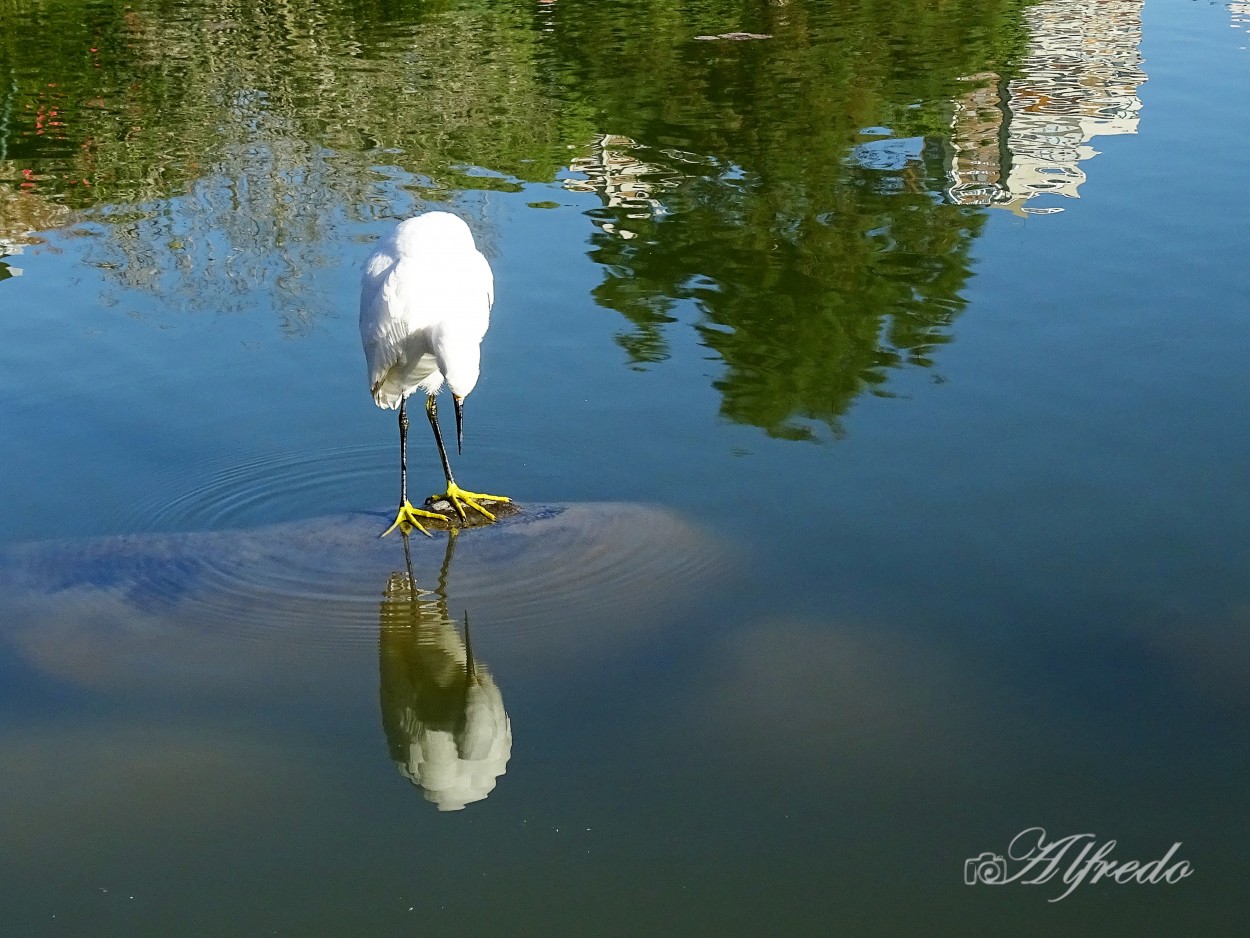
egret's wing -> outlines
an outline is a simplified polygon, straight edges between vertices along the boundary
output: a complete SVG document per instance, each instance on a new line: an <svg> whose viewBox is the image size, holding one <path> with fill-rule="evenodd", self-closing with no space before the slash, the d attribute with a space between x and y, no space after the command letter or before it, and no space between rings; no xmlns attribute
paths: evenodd
<svg viewBox="0 0 1250 938"><path fill-rule="evenodd" d="M390 310L386 301L385 284L398 259L392 238L385 238L366 260L362 274L359 321L359 327L368 368L370 387L375 388L379 381L394 363L397 353L394 342L389 338L392 331Z"/></svg>
<svg viewBox="0 0 1250 938"><path fill-rule="evenodd" d="M360 331L366 359L370 389L378 406L394 408L419 384L429 378L437 369L413 302L412 289L405 289L405 271L388 238L366 262L362 277L360 319Z"/></svg>

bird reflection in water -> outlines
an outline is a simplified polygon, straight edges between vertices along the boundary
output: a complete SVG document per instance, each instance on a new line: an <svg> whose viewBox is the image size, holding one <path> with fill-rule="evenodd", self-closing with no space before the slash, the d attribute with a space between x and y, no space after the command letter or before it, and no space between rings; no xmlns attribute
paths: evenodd
<svg viewBox="0 0 1250 938"><path fill-rule="evenodd" d="M463 641L448 610L447 581L456 542L456 531L449 531L445 556L434 591L419 588L414 575L408 534L403 532L406 569L390 575L380 610L379 654L382 720L390 754L403 775L424 791L424 797L443 811L461 810L466 804L483 799L493 790L510 757L512 741L510 721L504 709L500 691L482 664L473 658L467 611L465 612Z"/></svg>

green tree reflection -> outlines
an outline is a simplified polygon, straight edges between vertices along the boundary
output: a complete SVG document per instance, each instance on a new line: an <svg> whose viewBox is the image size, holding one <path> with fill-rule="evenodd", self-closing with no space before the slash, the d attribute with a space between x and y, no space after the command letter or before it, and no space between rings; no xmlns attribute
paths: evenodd
<svg viewBox="0 0 1250 938"><path fill-rule="evenodd" d="M1020 3L974 0L937 5L907 0L871 4L745 3L654 4L627 2L632 30L623 37L616 26L622 11L562 4L556 34L569 80L600 106L600 124L625 143L637 142L634 182L652 196L654 210L614 191L606 173L596 186L604 198L591 253L606 271L596 298L633 324L618 339L636 365L663 359L675 300L694 300L700 313L699 336L725 363L717 381L724 416L790 439L811 437L815 420L840 433L839 419L860 392L883 393L889 368L908 362L925 366L961 308L971 246L984 216L943 201L943 145L950 135L950 102L967 88L963 76L1006 68L1022 47ZM694 41L691 26L703 34L742 30L772 37L756 41ZM623 70L620 63L636 56L647 67ZM621 151L600 161L628 161ZM601 51L615 35L614 55Z"/></svg>
<svg viewBox="0 0 1250 938"><path fill-rule="evenodd" d="M0 116L0 156L4 178L17 182L21 169L33 169L44 191L77 206L142 202L179 193L194 179L233 168L249 147L300 144L283 153L273 173L297 171L327 149L337 157L325 182L337 197L361 196L380 166L399 166L426 179L428 192L500 186L500 176L537 181L550 179L566 158L564 140L588 138L592 128L578 118L578 108L549 100L539 61L543 37L530 12L514 3L372 3L361 0L212 0L183 4L144 0L112 4L70 0L6 0L10 28L0 35ZM485 166L491 175L465 171Z"/></svg>
<svg viewBox="0 0 1250 938"><path fill-rule="evenodd" d="M471 189L519 189L521 180L550 180L567 159L566 139L587 140L593 131L577 107L549 100L539 61L543 37L529 9L502 2L471 4L383 4L340 0L203 0L198 3L7 0L15 30L5 33L0 73L10 76L5 106L11 118L0 129L0 185L13 195L1 199L0 241L19 241L43 219L89 220L91 262L122 288L157 294L169 310L245 311L267 298L287 333L303 334L328 307L312 286L314 271L339 261L326 250L340 221L391 215Z"/></svg>
<svg viewBox="0 0 1250 938"><path fill-rule="evenodd" d="M904 362L925 365L959 311L981 213L944 202L943 146L949 139L953 100L968 90L964 76L1007 72L1022 47L1021 0L840 0L662 0L406 3L393 0L202 0L194 4L148 0L3 0L10 28L0 38L0 184L4 191L0 242L88 208L99 223L95 262L126 286L155 291L183 309L209 298L220 309L251 302L246 291L278 289L286 328L298 332L313 313L305 272L331 262L322 253L336 219L389 214L470 188L519 189L522 181L551 182L574 156L576 165L604 155L608 133L644 165L632 196L591 180L607 204L592 214L591 255L605 270L595 298L631 323L619 340L636 367L664 358L677 303L694 302L700 340L725 363L717 382L726 416L782 437L809 438L821 422L839 433L839 419L860 392L885 393L889 369ZM698 39L737 31L771 37L752 41Z"/></svg>

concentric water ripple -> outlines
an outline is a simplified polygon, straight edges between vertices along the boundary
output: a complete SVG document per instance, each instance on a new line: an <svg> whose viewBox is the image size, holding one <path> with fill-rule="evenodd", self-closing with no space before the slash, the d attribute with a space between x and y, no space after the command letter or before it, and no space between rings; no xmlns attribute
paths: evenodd
<svg viewBox="0 0 1250 938"><path fill-rule="evenodd" d="M166 477L154 486L148 497L132 505L129 515L122 520L122 529L131 532L198 532L245 528L367 508L386 503L398 495L398 457L396 441L387 439L376 443L296 452L255 454L205 472L206 480L189 482L185 477ZM410 443L410 494L415 501L442 480L434 457L417 451L417 444ZM493 442L493 437L484 432L475 443L475 457L487 465L506 456Z"/></svg>
<svg viewBox="0 0 1250 938"><path fill-rule="evenodd" d="M167 478L155 487L148 498L135 504L124 526L131 531L208 531L250 526L349 508L362 492L382 490L388 471L393 472L394 447L380 443L300 452L258 454L212 471L206 480L188 487L186 478Z"/></svg>
<svg viewBox="0 0 1250 938"><path fill-rule="evenodd" d="M59 634L63 646L89 644L103 652L147 659L146 645L197 668L199 658L218 661L249 657L288 662L331 657L337 648L377 642L384 591L392 574L407 569L401 537L379 538L390 517L380 510L249 529L174 535L132 535L88 541L29 545L0 554L0 611L45 644ZM727 567L725 552L705 534L666 511L637 505L595 503L555 506L524 506L518 516L491 526L465 530L452 541L446 533L409 539L413 576L421 589L440 590L456 619L468 611L477 637L497 655L572 655L607 636L664 626L686 600ZM372 448L344 452L343 467ZM280 460L254 464L282 467Z"/></svg>

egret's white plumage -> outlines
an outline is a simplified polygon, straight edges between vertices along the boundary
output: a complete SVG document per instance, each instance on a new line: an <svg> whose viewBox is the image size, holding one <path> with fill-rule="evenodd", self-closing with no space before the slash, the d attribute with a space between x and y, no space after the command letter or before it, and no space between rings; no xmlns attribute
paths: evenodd
<svg viewBox="0 0 1250 938"><path fill-rule="evenodd" d="M386 531L413 526L428 534L419 519L423 517L442 519L441 515L411 506L406 495L406 398L419 388L426 396L426 410L439 451L447 484L446 497L464 522L466 504L493 522L495 516L478 502L485 500L508 502L506 497L469 492L456 486L438 424L436 396L446 382L455 403L458 447L461 439L464 398L475 388L480 373L480 345L488 328L494 294L492 268L476 246L467 223L447 212L429 212L400 222L366 260L362 276L359 326L368 368L370 389L377 406L399 410L401 461L401 498L396 520Z"/></svg>
<svg viewBox="0 0 1250 938"><path fill-rule="evenodd" d="M381 241L365 263L361 287L360 330L368 366L370 388L377 406L394 409L418 387L428 395L437 394L445 380L452 394L461 399L473 390L479 376L479 347L487 329L494 295L492 271L485 257L478 251L468 225L456 215L444 212L430 212L403 221Z"/></svg>

